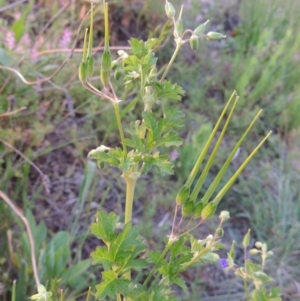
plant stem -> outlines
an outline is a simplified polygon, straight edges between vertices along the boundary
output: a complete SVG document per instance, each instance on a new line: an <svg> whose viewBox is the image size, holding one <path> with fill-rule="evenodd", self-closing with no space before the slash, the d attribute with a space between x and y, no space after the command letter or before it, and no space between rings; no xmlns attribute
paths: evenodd
<svg viewBox="0 0 300 301"><path fill-rule="evenodd" d="M118 294L116 296L117 301L121 301L121 296L122 295Z"/></svg>
<svg viewBox="0 0 300 301"><path fill-rule="evenodd" d="M125 218L124 223L130 222L132 218L132 212L134 195L136 183L137 179L130 178L130 176L128 175L124 175L124 177L126 181L126 195L125 214Z"/></svg>
<svg viewBox="0 0 300 301"><path fill-rule="evenodd" d="M192 259L188 262L186 264L182 265L182 267L179 272L181 272L185 270L190 266L197 262L199 258L205 254L205 253L209 252L211 248L210 247L206 247L200 251L197 256L194 256L193 259Z"/></svg>
<svg viewBox="0 0 300 301"><path fill-rule="evenodd" d="M246 278L243 278L244 286L244 288L246 296L246 301L248 301L249 297L248 287L247 280ZM247 264L246 266L247 258L247 253L246 253L247 251L245 245L244 248L244 261L245 277L247 274Z"/></svg>
<svg viewBox="0 0 300 301"><path fill-rule="evenodd" d="M152 269L150 273L148 275L146 279L143 284L145 286L147 285L154 273L161 260L164 258L171 247L174 241L169 239L168 243L167 243L163 252L159 258L155 265Z"/></svg>
<svg viewBox="0 0 300 301"><path fill-rule="evenodd" d="M168 64L160 80L160 82L162 82L166 76L170 69L180 49L182 45L181 39L180 41L177 41L176 47L174 52L171 58L171 59Z"/></svg>
<svg viewBox="0 0 300 301"><path fill-rule="evenodd" d="M126 147L124 133L121 121L119 106L119 103L117 102L113 102L114 110L115 110L115 114L117 122L122 144L125 157L127 156L127 149Z"/></svg>
<svg viewBox="0 0 300 301"><path fill-rule="evenodd" d="M125 224L131 221L132 217L132 212L134 195L137 178L131 178L129 174L125 174L124 177L126 181L126 195L125 214L125 218L124 222ZM125 274L124 275L125 278L129 280L131 280L131 273L130 271ZM122 300L117 298L117 301L121 301ZM125 300L130 301L129 297Z"/></svg>

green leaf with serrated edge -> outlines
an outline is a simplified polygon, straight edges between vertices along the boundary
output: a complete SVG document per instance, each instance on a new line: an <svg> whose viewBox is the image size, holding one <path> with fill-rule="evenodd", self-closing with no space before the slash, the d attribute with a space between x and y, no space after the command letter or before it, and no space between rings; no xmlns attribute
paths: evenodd
<svg viewBox="0 0 300 301"><path fill-rule="evenodd" d="M153 133L152 140L153 141L158 141L159 138L161 134L163 125L163 120L157 120L157 119L154 113L148 111L144 111L142 114L144 121L143 123L148 130L149 131Z"/></svg>
<svg viewBox="0 0 300 301"><path fill-rule="evenodd" d="M109 214L103 211L99 211L96 215L96 223L92 223L91 228L92 233L96 236L101 239L107 244L111 243L114 239L116 235L114 234L114 230L116 226L119 219L119 217L114 213L113 212L109 213Z"/></svg>
<svg viewBox="0 0 300 301"><path fill-rule="evenodd" d="M135 56L128 56L125 60L124 62L125 66L124 65L125 76L129 78L127 79L131 79L140 78L139 66L139 61L137 57ZM134 71L138 73L138 75L137 75L134 73L131 72Z"/></svg>
<svg viewBox="0 0 300 301"><path fill-rule="evenodd" d="M132 150L128 153L126 158L121 160L121 161L118 167L123 171L125 172L127 171L134 165L142 160L142 157L140 153Z"/></svg>
<svg viewBox="0 0 300 301"><path fill-rule="evenodd" d="M146 287L138 283L131 282L130 286L129 284L129 289L128 298L131 300L137 301L141 301L150 300L150 292L148 292Z"/></svg>
<svg viewBox="0 0 300 301"><path fill-rule="evenodd" d="M196 239L192 236L190 236L191 250L193 253L196 252L201 252L205 247L206 241L204 240L198 240Z"/></svg>
<svg viewBox="0 0 300 301"><path fill-rule="evenodd" d="M127 223L124 227L123 231L117 236L115 240L111 243L110 247L110 251L113 257L115 262L120 262L130 255L133 251L135 247L140 245L141 243L140 239L138 239L138 231L134 228L131 227L131 223Z"/></svg>
<svg viewBox="0 0 300 301"><path fill-rule="evenodd" d="M161 255L161 252L159 251L149 251L147 254L147 261L150 263L156 264L159 260ZM165 262L166 263L164 260L161 260L161 263Z"/></svg>
<svg viewBox="0 0 300 301"><path fill-rule="evenodd" d="M143 57L148 53L148 49L145 46L145 45L144 41L133 38L132 37L129 41L130 47L131 45L130 53L133 55L138 56L136 57L141 58Z"/></svg>
<svg viewBox="0 0 300 301"><path fill-rule="evenodd" d="M171 131L167 133L160 138L157 143L157 146L167 146L165 147L175 146L177 147L181 145L183 141L184 140L180 137L179 137L178 133L174 131Z"/></svg>
<svg viewBox="0 0 300 301"><path fill-rule="evenodd" d="M175 282L173 283L177 285L185 291L189 290L187 288L187 286L183 278L179 277L176 277L173 281Z"/></svg>
<svg viewBox="0 0 300 301"><path fill-rule="evenodd" d="M106 271L102 272L102 274L103 282L95 287L98 289L96 295L101 299L108 297L112 297L116 295L117 293L121 293L122 295L127 296L129 292L129 287L130 281L127 279L121 278L117 278L113 270L108 270L110 271Z"/></svg>
<svg viewBox="0 0 300 301"><path fill-rule="evenodd" d="M158 153L156 153L152 155L154 156L145 156L144 161L145 165L144 166L144 172L147 173L153 165L157 166L162 174L173 174L173 165L172 163L168 161L168 155L161 155L160 157Z"/></svg>
<svg viewBox="0 0 300 301"><path fill-rule="evenodd" d="M251 260L248 259L246 263L247 269L247 271L252 272L256 272L261 270L261 266L257 264L256 264Z"/></svg>
<svg viewBox="0 0 300 301"><path fill-rule="evenodd" d="M128 91L132 89L140 90L141 88L145 87L146 83L142 80L146 79L151 80L151 76L150 73L155 74L156 72L156 63L157 59L154 55L153 51L150 48L151 44L145 44L145 42L136 40L131 38L130 43L132 47L131 51L129 52L129 56L124 59L124 80L125 86Z"/></svg>
<svg viewBox="0 0 300 301"><path fill-rule="evenodd" d="M178 146L182 144L182 140L179 136L178 133L173 130L168 130L171 128L175 129L176 125L175 126L176 121L172 122L171 121L172 117L168 114L166 119L165 117L157 121L155 114L151 112L147 111L143 112L144 124L148 131L147 134L147 148L149 153L154 147L160 146L164 146L168 147L173 146ZM172 124L170 127L170 123Z"/></svg>
<svg viewBox="0 0 300 301"><path fill-rule="evenodd" d="M97 164L100 165L106 163L113 166L119 167L120 163L124 161L124 156L123 152L121 148L106 148L104 152L104 146L102 146L98 148L89 152L88 157L92 158L97 160Z"/></svg>
<svg viewBox="0 0 300 301"><path fill-rule="evenodd" d="M185 92L181 87L176 84L173 84L169 81L163 81L162 83L158 82L154 83L153 85L155 98L159 99L176 100L181 100L182 96L186 93Z"/></svg>
<svg viewBox="0 0 300 301"><path fill-rule="evenodd" d="M132 270L140 271L140 270L148 267L148 263L145 260L141 259L135 259L133 260L131 259L127 261L125 266L122 266L122 270L121 274L127 273L128 272Z"/></svg>
<svg viewBox="0 0 300 301"><path fill-rule="evenodd" d="M140 259L136 259L136 258L140 253L145 251L146 249L146 247L141 240L140 245L139 245L135 247L132 250L129 256L124 259L120 265L119 270L118 268L118 273L122 274L126 272L131 269L139 270L148 266L148 262L147 264L146 260Z"/></svg>
<svg viewBox="0 0 300 301"><path fill-rule="evenodd" d="M271 293L270 291L269 295L264 287L259 287L261 288L257 288L251 293L249 301L282 301L280 290L277 288L271 289ZM273 290L276 290L280 293L277 295L273 295Z"/></svg>
<svg viewBox="0 0 300 301"><path fill-rule="evenodd" d="M141 138L141 132L143 128L143 125L140 125L140 121L137 120L136 122L131 122L130 125L130 129L125 130L131 135L131 139L125 139L125 141L126 145L134 148L140 152L143 153L145 153L146 149L144 139Z"/></svg>
<svg viewBox="0 0 300 301"><path fill-rule="evenodd" d="M182 265L188 262L193 258L193 254L192 254L190 249L186 244L186 237L182 237L171 245L170 251L169 262L164 261L160 262L160 266L159 271L164 277L165 284L166 284L170 285L179 281L181 281L176 278L178 278L178 274L181 270ZM156 258L157 254L152 254L152 260L157 260Z"/></svg>
<svg viewBox="0 0 300 301"><path fill-rule="evenodd" d="M149 291L141 293L139 296L137 296L133 294L129 294L129 296L128 297L135 301L146 301L144 300L151 301L174 301L177 299L174 297L170 296L171 293L175 294L172 292L166 291L166 289L161 285L157 285L156 287L149 292Z"/></svg>
<svg viewBox="0 0 300 301"><path fill-rule="evenodd" d="M174 291L170 289L170 287L169 286L165 286L161 284L160 285L156 285L151 291L152 293L150 301L172 301L177 299L174 296Z"/></svg>
<svg viewBox="0 0 300 301"><path fill-rule="evenodd" d="M163 111L164 117L163 132L167 132L166 131L171 129L174 130L174 128L178 128L184 126L184 114L175 106L172 107L168 106L164 106L164 113Z"/></svg>
<svg viewBox="0 0 300 301"><path fill-rule="evenodd" d="M105 270L109 269L113 266L114 262L114 259L109 251L106 247L97 247L96 250L91 253L92 260L93 258L92 264L102 264Z"/></svg>

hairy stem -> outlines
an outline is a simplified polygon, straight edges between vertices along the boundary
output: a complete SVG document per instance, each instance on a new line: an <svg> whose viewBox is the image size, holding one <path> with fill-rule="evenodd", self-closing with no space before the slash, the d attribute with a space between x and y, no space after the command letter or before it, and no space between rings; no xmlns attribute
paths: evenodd
<svg viewBox="0 0 300 301"><path fill-rule="evenodd" d="M117 122L122 144L125 157L127 156L127 149L126 147L124 133L121 121L119 106L119 104L118 102L114 102L113 104L115 112L115 114Z"/></svg>
<svg viewBox="0 0 300 301"><path fill-rule="evenodd" d="M124 177L126 181L126 196L125 215L125 219L124 223L130 222L132 218L132 212L134 195L136 183L137 179L130 178L130 176L128 175L124 176Z"/></svg>
<svg viewBox="0 0 300 301"><path fill-rule="evenodd" d="M246 301L250 300L249 299L249 295L248 286L247 279L245 278L243 278L244 288L246 297ZM247 258L247 253L246 253L247 251L245 245L244 248L244 264L245 274L247 274L247 264L246 266Z"/></svg>
<svg viewBox="0 0 300 301"><path fill-rule="evenodd" d="M125 174L124 177L126 181L126 195L125 214L125 218L124 222L125 224L131 221L132 217L132 212L134 196L135 188L137 179L136 178L132 178L131 179L130 174ZM131 273L130 271L125 274L124 275L125 278L129 280L131 279ZM127 297L126 301L130 301L129 297L128 299Z"/></svg>
<svg viewBox="0 0 300 301"><path fill-rule="evenodd" d="M156 269L161 261L162 260L163 260L166 255L171 247L174 241L169 239L168 243L166 245L164 250L156 263L149 274L148 275L146 279L143 284L145 287L148 284L154 273Z"/></svg>
<svg viewBox="0 0 300 301"><path fill-rule="evenodd" d="M174 52L171 58L171 59L168 64L160 80L161 83L165 78L169 71L176 57L179 52L180 49L182 45L182 42L178 41L176 45L175 51Z"/></svg>

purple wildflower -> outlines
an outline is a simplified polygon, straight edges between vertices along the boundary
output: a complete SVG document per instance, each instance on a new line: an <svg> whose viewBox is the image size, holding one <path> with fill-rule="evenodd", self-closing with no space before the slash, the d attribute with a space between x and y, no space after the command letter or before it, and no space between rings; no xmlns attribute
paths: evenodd
<svg viewBox="0 0 300 301"><path fill-rule="evenodd" d="M4 43L6 47L10 50L12 50L16 47L16 43L15 36L14 32L10 31L7 31L7 32L4 39Z"/></svg>
<svg viewBox="0 0 300 301"><path fill-rule="evenodd" d="M25 33L22 37L19 43L21 45L26 47L30 47L31 41L30 35L27 33Z"/></svg>
<svg viewBox="0 0 300 301"><path fill-rule="evenodd" d="M70 44L72 41L72 30L71 32L70 28L65 28L63 32L62 36L59 42L59 48L67 48Z"/></svg>
<svg viewBox="0 0 300 301"><path fill-rule="evenodd" d="M171 151L170 158L171 161L176 161L180 156L179 152L175 149Z"/></svg>
<svg viewBox="0 0 300 301"><path fill-rule="evenodd" d="M229 265L227 261L228 260L224 258L220 258L220 262L222 269L224 269L228 267L229 267Z"/></svg>

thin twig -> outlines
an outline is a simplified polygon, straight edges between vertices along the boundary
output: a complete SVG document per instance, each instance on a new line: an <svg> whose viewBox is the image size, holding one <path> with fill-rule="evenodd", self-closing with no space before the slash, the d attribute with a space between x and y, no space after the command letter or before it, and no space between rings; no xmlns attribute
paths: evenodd
<svg viewBox="0 0 300 301"><path fill-rule="evenodd" d="M49 177L41 171L41 169L26 156L21 152L9 143L1 138L0 137L0 142L1 142L11 149L19 155L26 161L34 168L35 168L37 172L41 175L42 179L42 182L46 192L49 193L50 193L50 188Z"/></svg>
<svg viewBox="0 0 300 301"><path fill-rule="evenodd" d="M182 233L179 233L181 234L177 237L180 237L192 231L201 225L204 221L205 220L201 218L201 220L193 227L186 231Z"/></svg>
<svg viewBox="0 0 300 301"><path fill-rule="evenodd" d="M18 113L22 111L27 109L27 107L22 107L18 109L13 111L8 112L1 114L0 113L0 118L6 117L17 114Z"/></svg>
<svg viewBox="0 0 300 301"><path fill-rule="evenodd" d="M59 48L55 49L50 49L41 51L31 55L31 58L33 58L48 54L63 53L68 53L72 51L72 50L71 48ZM129 46L110 46L110 50L129 50L132 48ZM94 47L92 51L94 53L100 50L104 50L104 46L97 46L99 47ZM73 52L76 53L82 53L83 51L83 49L81 48L77 48L73 50Z"/></svg>
<svg viewBox="0 0 300 301"><path fill-rule="evenodd" d="M0 69L7 70L16 74L21 80L21 81L27 85L31 85L30 86L43 83L44 82L46 82L50 80L59 73L62 68L67 64L72 57L75 49L80 32L83 24L86 19L90 13L91 10L89 10L85 17L83 19L79 26L74 43L74 44L69 55L65 61L61 64L61 66L57 68L52 75L43 79L34 81L30 81L26 80L22 74L17 70L13 68L0 65Z"/></svg>
<svg viewBox="0 0 300 301"><path fill-rule="evenodd" d="M190 218L189 222L185 225L181 231L184 232L188 227L194 220L193 218Z"/></svg>
<svg viewBox="0 0 300 301"><path fill-rule="evenodd" d="M184 220L184 216L181 216L180 220L176 227L175 228L174 233L176 233L179 229L180 226Z"/></svg>
<svg viewBox="0 0 300 301"><path fill-rule="evenodd" d="M174 215L172 226L171 234L174 234L174 231L176 219L179 205L176 203Z"/></svg>
<svg viewBox="0 0 300 301"><path fill-rule="evenodd" d="M10 74L5 80L3 84L0 88L0 93L1 95L4 89L11 79L12 75Z"/></svg>
<svg viewBox="0 0 300 301"><path fill-rule="evenodd" d="M29 239L31 255L31 259L32 265L35 281L37 288L40 284L40 280L38 274L37 266L35 256L35 249L33 236L31 231L30 226L26 218L22 213L13 203L10 199L4 192L0 190L0 196L5 202L18 216L23 222L25 226Z"/></svg>
<svg viewBox="0 0 300 301"><path fill-rule="evenodd" d="M0 12L4 12L6 10L13 8L13 7L28 1L29 0L22 0L15 2L0 8Z"/></svg>

